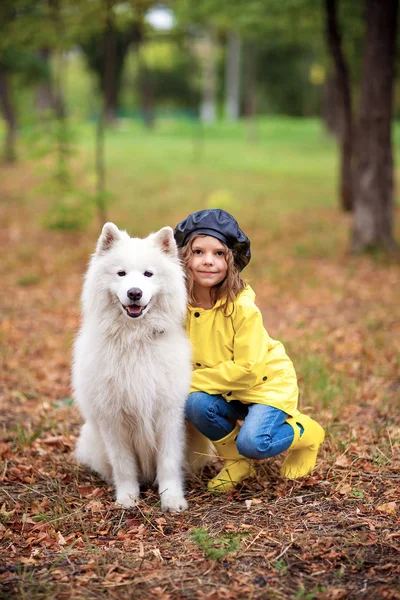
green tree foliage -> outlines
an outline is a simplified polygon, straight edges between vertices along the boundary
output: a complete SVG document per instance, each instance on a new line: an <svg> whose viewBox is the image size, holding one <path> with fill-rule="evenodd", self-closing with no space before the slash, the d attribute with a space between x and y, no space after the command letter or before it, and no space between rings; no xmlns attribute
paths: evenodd
<svg viewBox="0 0 400 600"><path fill-rule="evenodd" d="M49 79L50 75L48 65L39 54L33 51L16 46L8 45L1 54L0 59L0 68L10 74L14 74L19 75L19 80L22 85L28 85L35 84L39 81Z"/></svg>
<svg viewBox="0 0 400 600"><path fill-rule="evenodd" d="M98 13L95 19L96 26L89 28L79 36L79 45L84 54L88 68L95 74L103 101L104 109L110 123L115 117L118 106L123 70L129 47L133 41L139 42L142 36L141 15L135 18L131 7L125 3L118 3L111 0L99 0L96 4ZM122 7L122 16L117 10Z"/></svg>
<svg viewBox="0 0 400 600"><path fill-rule="evenodd" d="M298 44L291 44L272 41L272 42L258 49L257 55L257 81L261 99L259 109L261 113L281 113L293 116L315 115L320 114L321 100L320 89L313 85L310 77L315 59L312 52Z"/></svg>
<svg viewBox="0 0 400 600"><path fill-rule="evenodd" d="M149 81L152 87L155 104L176 107L182 106L194 109L198 107L199 99L199 95L198 90L191 80L193 75L192 61L183 56L181 60L177 61L170 70L160 67L145 67L145 70L139 76L139 82L142 77Z"/></svg>
<svg viewBox="0 0 400 600"><path fill-rule="evenodd" d="M237 31L241 36L244 49L243 65L247 64L246 54L252 51L250 60L254 63L255 93L259 99L258 112L278 112L291 115L319 114L321 92L310 75L316 63L323 69L326 62L326 56L323 43L320 6L308 0L260 1L228 0L206 1L198 4L192 0L179 0L177 4L177 14L179 23L182 28L198 36L208 27L213 27L222 38L228 30Z"/></svg>
<svg viewBox="0 0 400 600"><path fill-rule="evenodd" d="M45 63L31 45L22 43L20 38L19 19L28 17L35 20L39 11L29 0L18 0L14 2L5 0L0 6L0 108L6 124L6 133L4 143L4 159L9 162L15 160L16 156L17 108L16 99L18 95L13 92L16 82L25 87L33 83L48 78L48 72Z"/></svg>
<svg viewBox="0 0 400 600"><path fill-rule="evenodd" d="M183 107L193 109L197 109L200 97L200 79L198 62L188 46L183 40L160 40L156 38L143 46L140 52L140 70L136 62L130 71L130 75L137 83L140 90L145 83L150 85L154 103L157 107L176 108Z"/></svg>

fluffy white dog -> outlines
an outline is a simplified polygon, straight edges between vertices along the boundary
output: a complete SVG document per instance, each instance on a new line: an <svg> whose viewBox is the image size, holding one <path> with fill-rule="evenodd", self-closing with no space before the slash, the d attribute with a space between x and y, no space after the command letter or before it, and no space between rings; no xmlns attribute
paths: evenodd
<svg viewBox="0 0 400 600"><path fill-rule="evenodd" d="M140 483L157 483L163 511L180 511L187 508L183 487L183 473L185 445L184 405L189 391L191 375L190 346L183 329L187 298L183 274L171 227L166 227L144 239L131 238L112 223L105 223L87 271L82 296L82 325L74 347L72 382L76 401L85 419L76 448L76 458L116 486L116 502L126 508L138 503ZM197 466L204 464L201 454L205 457L208 446L191 430L191 463L198 456Z"/></svg>

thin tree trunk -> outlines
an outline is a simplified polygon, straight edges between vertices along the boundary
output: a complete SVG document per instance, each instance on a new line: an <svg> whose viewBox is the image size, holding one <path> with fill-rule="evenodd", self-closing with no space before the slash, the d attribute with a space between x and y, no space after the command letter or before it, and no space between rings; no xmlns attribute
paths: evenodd
<svg viewBox="0 0 400 600"><path fill-rule="evenodd" d="M257 52L254 44L248 42L245 52L244 94L244 113L248 126L248 138L251 143L256 142L258 136L257 133L256 123L257 103Z"/></svg>
<svg viewBox="0 0 400 600"><path fill-rule="evenodd" d="M353 198L353 193L352 156L353 152L352 129L352 117L351 96L348 67L342 50L341 37L337 16L337 0L325 0L326 18L326 31L329 49L335 66L337 87L339 104L339 110L342 115L342 135L340 139L340 198L342 210L351 211L354 205Z"/></svg>
<svg viewBox="0 0 400 600"><path fill-rule="evenodd" d="M58 121L63 122L66 117L66 110L64 96L64 83L63 79L64 71L64 56L61 48L58 48L56 54L56 65L53 83L53 107ZM61 4L60 0L48 0L52 18L56 33L57 38L60 42L65 37L65 28L61 14Z"/></svg>
<svg viewBox="0 0 400 600"><path fill-rule="evenodd" d="M105 128L104 124L105 118L104 113L100 112L97 124L96 133L96 170L97 176L96 195L97 217L99 221L100 227L107 221L106 200L106 179L105 156L105 147L104 132Z"/></svg>
<svg viewBox="0 0 400 600"><path fill-rule="evenodd" d="M203 89L203 96L200 111L200 118L203 123L214 123L216 119L216 93L217 83L216 60L215 40L212 32L208 32L201 43L201 52L203 71L202 83Z"/></svg>
<svg viewBox="0 0 400 600"><path fill-rule="evenodd" d="M154 107L154 97L153 86L150 77L149 71L141 54L140 49L140 44L135 44L137 62L138 80L140 99L141 109L145 127L149 129L153 128L155 120Z"/></svg>
<svg viewBox="0 0 400 600"><path fill-rule="evenodd" d="M107 221L106 200L106 172L105 149L105 126L113 123L116 115L116 94L112 93L115 88L115 70L116 44L112 13L112 8L113 4L112 0L105 0L106 14L106 28L103 40L104 48L104 54L103 95L100 99L100 103L99 114L96 129L95 159L96 171L96 194L95 196L98 220L101 227Z"/></svg>
<svg viewBox="0 0 400 600"><path fill-rule="evenodd" d="M391 131L391 124L393 105L394 64L399 0L367 0L366 22L367 28L360 99L360 110L357 134L355 184L355 206L352 237L352 250L358 252L373 248L381 248L391 251L396 249L393 234L393 161Z"/></svg>
<svg viewBox="0 0 400 600"><path fill-rule="evenodd" d="M154 126L155 121L154 98L154 90L148 68L141 52L141 49L145 39L144 14L140 13L135 24L135 28L132 32L133 51L136 59L137 70L136 85L139 91L140 105L145 127L151 130Z"/></svg>
<svg viewBox="0 0 400 600"><path fill-rule="evenodd" d="M143 113L143 117L145 126L149 129L153 129L155 120L154 115L154 100L153 87L149 78L149 74L147 69L143 69L141 77L141 89L140 87L142 109Z"/></svg>
<svg viewBox="0 0 400 600"><path fill-rule="evenodd" d="M322 111L322 118L328 132L339 142L343 139L343 112L340 106L340 102L338 96L338 85L336 72L327 77L323 88Z"/></svg>
<svg viewBox="0 0 400 600"><path fill-rule="evenodd" d="M50 48L46 47L43 47L39 49L38 53L40 57L46 65L46 68L48 75L47 79L39 84L36 91L36 106L38 111L41 116L55 109L55 104L54 93L52 83L50 62L51 52Z"/></svg>
<svg viewBox="0 0 400 600"><path fill-rule="evenodd" d="M64 97L66 74L65 70L66 66L66 59L61 46L56 49L55 58L55 64L53 88L54 90L54 109L56 117L57 133L57 172L56 176L60 185L60 190L66 190L70 184L71 176L68 163L70 148L67 118L67 114ZM61 0L48 0L58 41L61 42L65 36L65 26L62 16L62 4Z"/></svg>
<svg viewBox="0 0 400 600"><path fill-rule="evenodd" d="M226 65L225 88L225 116L228 120L235 121L238 119L240 110L240 69L241 47L240 34L232 31L228 33L226 52Z"/></svg>
<svg viewBox="0 0 400 600"><path fill-rule="evenodd" d="M116 118L117 104L116 73L116 43L115 32L112 13L113 0L106 0L107 15L106 28L104 40L105 49L104 56L105 60L104 73L104 111L106 123L110 125L114 123Z"/></svg>
<svg viewBox="0 0 400 600"><path fill-rule="evenodd" d="M0 105L6 124L6 132L4 146L4 158L6 162L14 162L16 159L16 115L13 103L11 97L8 74L4 71L0 71Z"/></svg>

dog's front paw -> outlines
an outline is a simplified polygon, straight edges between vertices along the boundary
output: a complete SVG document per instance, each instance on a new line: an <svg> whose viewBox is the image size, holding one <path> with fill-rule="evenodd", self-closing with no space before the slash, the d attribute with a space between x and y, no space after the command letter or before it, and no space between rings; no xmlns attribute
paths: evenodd
<svg viewBox="0 0 400 600"><path fill-rule="evenodd" d="M183 495L178 495L164 496L164 493L161 498L161 509L165 512L180 512L185 510L188 508L188 504Z"/></svg>
<svg viewBox="0 0 400 600"><path fill-rule="evenodd" d="M124 490L117 493L116 501L116 505L125 508L131 508L137 506L139 502L139 492L132 490L131 491L127 490Z"/></svg>

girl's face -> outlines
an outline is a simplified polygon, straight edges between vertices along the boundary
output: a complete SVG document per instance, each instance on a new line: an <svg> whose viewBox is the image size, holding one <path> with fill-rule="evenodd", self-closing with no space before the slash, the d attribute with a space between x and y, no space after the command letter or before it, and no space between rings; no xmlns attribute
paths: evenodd
<svg viewBox="0 0 400 600"><path fill-rule="evenodd" d="M195 286L206 288L211 288L217 285L225 279L228 267L226 259L226 247L217 239L211 236L202 236L195 237L192 243L192 254L188 262L188 266L192 274Z"/></svg>

